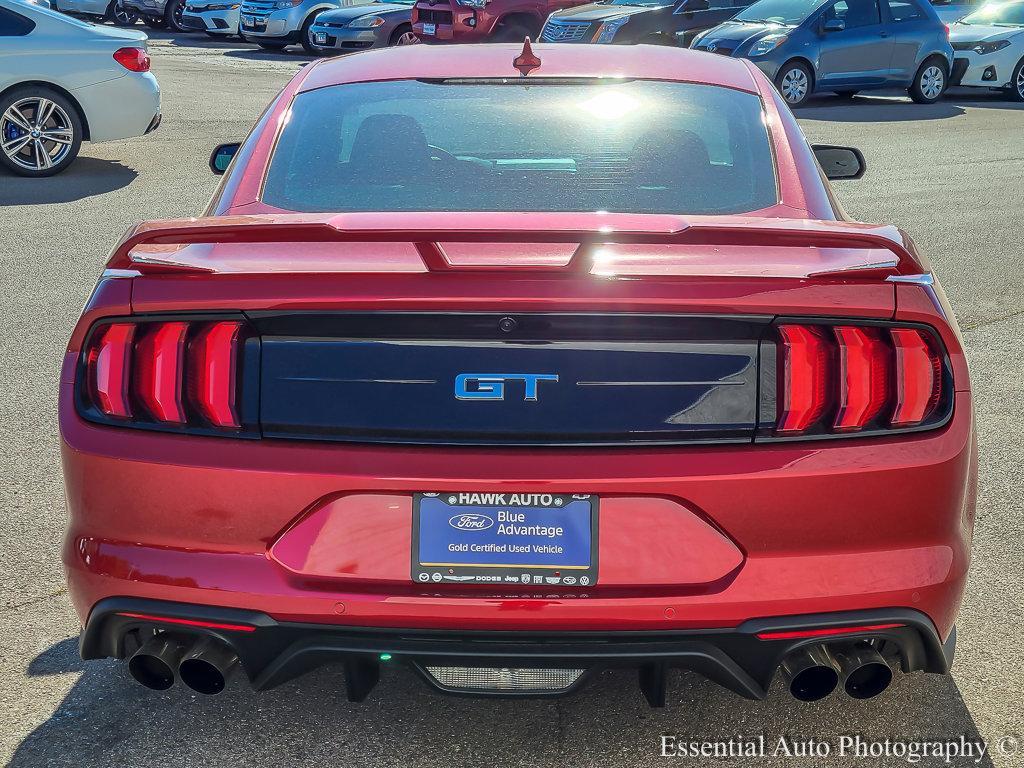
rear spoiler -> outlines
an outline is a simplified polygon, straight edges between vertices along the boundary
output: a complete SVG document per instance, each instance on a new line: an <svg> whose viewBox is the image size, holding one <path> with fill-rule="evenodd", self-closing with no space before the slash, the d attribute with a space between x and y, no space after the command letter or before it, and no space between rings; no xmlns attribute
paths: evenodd
<svg viewBox="0 0 1024 768"><path fill-rule="evenodd" d="M176 256L181 247L196 244L406 243L414 245L428 272L528 271L578 276L593 271L595 251L614 244L631 245L840 249L865 252L863 260L847 259L807 277L878 278L928 273L909 236L895 227L803 219L707 216L682 218L675 216L589 213L579 214L459 214L443 213L340 214L336 215L278 214L245 216L226 216L146 222L129 231L113 251L106 268L113 270L132 270L140 274L175 273L213 274L217 268ZM565 264L523 264L510 259L498 264L454 264L445 254L443 243L520 243L577 244Z"/></svg>

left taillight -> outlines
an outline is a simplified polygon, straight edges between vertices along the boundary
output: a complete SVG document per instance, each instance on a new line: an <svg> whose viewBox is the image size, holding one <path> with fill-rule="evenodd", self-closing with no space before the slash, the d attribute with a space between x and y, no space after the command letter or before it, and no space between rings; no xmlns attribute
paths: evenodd
<svg viewBox="0 0 1024 768"><path fill-rule="evenodd" d="M141 73L150 71L151 61L149 55L144 49L133 47L124 47L117 50L113 53L113 58L122 66L129 71Z"/></svg>
<svg viewBox="0 0 1024 768"><path fill-rule="evenodd" d="M248 431L256 419L247 417L246 402L252 402L256 376L246 376L258 352L258 340L241 319L206 319L176 319L103 322L93 328L85 344L78 372L77 402L82 415L94 421L137 427L217 434L240 434Z"/></svg>

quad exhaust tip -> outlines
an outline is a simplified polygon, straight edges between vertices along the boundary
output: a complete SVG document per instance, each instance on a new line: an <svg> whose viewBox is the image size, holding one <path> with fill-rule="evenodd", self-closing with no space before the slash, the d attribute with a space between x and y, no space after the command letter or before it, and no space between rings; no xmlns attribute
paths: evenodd
<svg viewBox="0 0 1024 768"><path fill-rule="evenodd" d="M162 691L171 688L177 678L192 690L205 695L213 695L221 692L240 667L238 656L226 645L212 638L203 638L192 642L163 633L150 637L128 660L129 673L139 683L152 690Z"/></svg>
<svg viewBox="0 0 1024 768"><path fill-rule="evenodd" d="M801 649L784 659L781 670L790 693L799 700L809 702L821 700L833 692L841 682L846 693L853 698L863 700L873 698L886 690L893 679L892 669L876 648L866 643L850 646L829 647L822 645Z"/></svg>

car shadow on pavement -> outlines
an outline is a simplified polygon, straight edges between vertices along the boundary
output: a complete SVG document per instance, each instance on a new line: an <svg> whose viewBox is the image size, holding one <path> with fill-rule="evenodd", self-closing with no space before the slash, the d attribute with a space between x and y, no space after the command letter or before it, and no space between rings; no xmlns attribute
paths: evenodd
<svg viewBox="0 0 1024 768"><path fill-rule="evenodd" d="M352 766L362 765L443 766L627 766L663 765L662 736L678 736L678 742L764 739L771 764L818 767L905 764L905 760L839 754L840 737L860 735L866 745L885 741L980 740L979 732L953 678L921 674L899 676L885 695L870 701L856 701L838 692L814 705L792 699L777 680L765 702L746 701L690 672L672 673L666 709L648 709L639 691L635 674L621 669L602 673L570 698L551 700L469 699L437 695L405 667L384 667L381 683L361 705L346 702L341 668L325 667L271 691L254 693L238 681L221 696L201 696L177 684L166 692L151 692L130 680L124 665L113 660L81 662L74 637L50 646L28 665L28 677L80 674L57 709L19 744L9 765L18 768L81 766L223 765ZM832 745L830 755L804 760L770 756L782 737L792 746L811 740ZM949 762L923 760L919 765L972 765L994 768L988 755ZM721 759L701 765L763 765L765 757ZM53 680L38 684L51 689L60 684Z"/></svg>
<svg viewBox="0 0 1024 768"><path fill-rule="evenodd" d="M889 98L859 95L852 98L821 96L809 102L808 106L795 110L794 114L800 119L839 122L891 122L922 121L952 118L964 114L966 110L958 104L943 100L929 105L913 103L909 98Z"/></svg>
<svg viewBox="0 0 1024 768"><path fill-rule="evenodd" d="M123 188L130 184L138 175L137 171L116 161L79 156L64 173L54 176L34 179L21 177L0 169L0 206L11 205L35 205L71 202Z"/></svg>
<svg viewBox="0 0 1024 768"><path fill-rule="evenodd" d="M279 51L269 51L258 48L248 49L236 49L225 52L223 56L253 61L279 61L283 60L296 61L302 66L313 60L299 45L293 45Z"/></svg>
<svg viewBox="0 0 1024 768"><path fill-rule="evenodd" d="M183 47L215 50L236 48L251 45L237 36L223 37L213 37L204 33L183 32L181 33L168 30L158 30L146 29L150 41L163 41L177 47Z"/></svg>

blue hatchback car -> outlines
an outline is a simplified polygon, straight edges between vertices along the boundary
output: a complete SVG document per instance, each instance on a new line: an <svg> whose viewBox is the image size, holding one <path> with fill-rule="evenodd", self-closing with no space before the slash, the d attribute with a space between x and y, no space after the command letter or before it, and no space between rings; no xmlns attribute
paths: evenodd
<svg viewBox="0 0 1024 768"><path fill-rule="evenodd" d="M916 103L932 103L940 98L947 84L953 57L947 29L927 0L759 0L729 20L695 37L690 48L749 59L774 81L790 107L801 106L813 92L832 91L845 97L866 89L905 88Z"/></svg>

